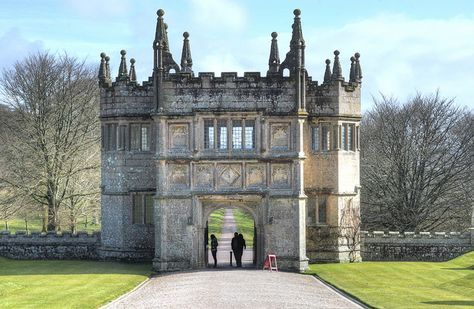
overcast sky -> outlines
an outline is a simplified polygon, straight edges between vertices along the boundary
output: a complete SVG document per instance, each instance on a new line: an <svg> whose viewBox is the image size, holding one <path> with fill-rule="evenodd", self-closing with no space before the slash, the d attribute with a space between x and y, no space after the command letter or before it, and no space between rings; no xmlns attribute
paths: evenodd
<svg viewBox="0 0 474 309"><path fill-rule="evenodd" d="M370 108L373 96L378 97L380 93L397 97L402 101L418 92L429 93L438 90L444 97L455 98L457 105L474 107L474 1L470 0L367 0L349 1L309 0L305 1L207 0L130 1L126 0L0 0L0 69L8 67L29 53L39 50L68 53L98 65L100 52L104 51L110 56L113 76L117 74L121 48L127 50L127 58L135 57L138 80L147 80L152 71L152 45L156 24L156 11L160 8L164 9L171 49L176 63L180 62L183 31L189 31L194 72L235 72L256 71L266 74L272 32L277 31L281 62L288 50L294 9L301 8L303 35L306 42L306 67L313 80L323 80L325 58L333 59L333 50L338 49L341 53L343 73L348 80L350 57L360 51L363 76L363 110Z"/></svg>

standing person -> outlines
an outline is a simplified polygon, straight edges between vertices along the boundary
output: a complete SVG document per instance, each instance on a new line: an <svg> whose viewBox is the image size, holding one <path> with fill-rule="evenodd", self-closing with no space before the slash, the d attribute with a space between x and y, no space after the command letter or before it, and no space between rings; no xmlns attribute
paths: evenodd
<svg viewBox="0 0 474 309"><path fill-rule="evenodd" d="M238 234L238 239L237 243L239 255L239 263L238 267L242 267L242 258L244 249L246 249L246 245L245 240L242 234Z"/></svg>
<svg viewBox="0 0 474 309"><path fill-rule="evenodd" d="M211 237L211 251L214 261L214 268L218 267L217 266L217 256L216 258L218 243L217 239L214 234L211 234L210 239Z"/></svg>
<svg viewBox="0 0 474 309"><path fill-rule="evenodd" d="M238 253L238 234L239 233L235 232L231 242L231 246L235 259L237 267L239 266Z"/></svg>

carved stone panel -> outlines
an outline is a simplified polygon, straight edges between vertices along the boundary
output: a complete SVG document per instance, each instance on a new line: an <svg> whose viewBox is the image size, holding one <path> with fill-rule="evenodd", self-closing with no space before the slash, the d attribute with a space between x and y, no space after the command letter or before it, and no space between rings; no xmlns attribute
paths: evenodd
<svg viewBox="0 0 474 309"><path fill-rule="evenodd" d="M279 188L290 188L291 186L291 165L289 164L272 164L271 167L271 179L272 187Z"/></svg>
<svg viewBox="0 0 474 309"><path fill-rule="evenodd" d="M246 181L247 187L260 187L264 186L265 182L265 165L261 164L247 164L246 167L246 176L247 180Z"/></svg>
<svg viewBox="0 0 474 309"><path fill-rule="evenodd" d="M218 164L217 167L217 184L219 188L242 188L242 179L241 164Z"/></svg>
<svg viewBox="0 0 474 309"><path fill-rule="evenodd" d="M277 124L271 124L270 131L270 146L272 150L288 150L290 147L290 124L288 123L279 123Z"/></svg>
<svg viewBox="0 0 474 309"><path fill-rule="evenodd" d="M189 128L188 124L170 124L169 127L169 148L172 150L185 150L189 149Z"/></svg>
<svg viewBox="0 0 474 309"><path fill-rule="evenodd" d="M189 166L186 164L169 164L168 167L168 173L170 188L173 189L184 189L189 188Z"/></svg>
<svg viewBox="0 0 474 309"><path fill-rule="evenodd" d="M195 164L194 167L194 186L200 188L213 188L213 164Z"/></svg>

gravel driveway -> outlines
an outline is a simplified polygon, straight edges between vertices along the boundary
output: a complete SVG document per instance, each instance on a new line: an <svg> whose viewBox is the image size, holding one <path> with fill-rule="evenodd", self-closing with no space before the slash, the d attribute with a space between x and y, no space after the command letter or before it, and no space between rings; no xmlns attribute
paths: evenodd
<svg viewBox="0 0 474 309"><path fill-rule="evenodd" d="M311 276L285 272L272 272L253 269L228 269L205 270L164 274L154 277L136 290L118 299L104 308L245 308L362 308L327 287L315 278Z"/></svg>

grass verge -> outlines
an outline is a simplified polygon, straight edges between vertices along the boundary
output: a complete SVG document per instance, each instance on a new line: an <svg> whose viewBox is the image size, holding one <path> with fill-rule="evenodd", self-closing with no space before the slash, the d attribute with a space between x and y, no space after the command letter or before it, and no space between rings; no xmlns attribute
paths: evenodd
<svg viewBox="0 0 474 309"><path fill-rule="evenodd" d="M73 261L19 261L0 258L0 308L6 309L13 308L96 308L114 299L130 290L148 278L151 273L151 264L130 264L111 262Z"/></svg>
<svg viewBox="0 0 474 309"><path fill-rule="evenodd" d="M233 212L234 218L236 222L237 227L237 231L238 233L242 233L246 242L247 249L253 247L254 225L254 221L252 216L248 213L240 209L233 209Z"/></svg>
<svg viewBox="0 0 474 309"><path fill-rule="evenodd" d="M208 220L208 228L209 246L210 244L210 234L214 234L218 240L220 240L222 232L222 226L223 228L225 210L224 208L220 208L211 213Z"/></svg>
<svg viewBox="0 0 474 309"><path fill-rule="evenodd" d="M454 308L458 309L465 308L473 308L474 304L474 251L447 262L368 262L345 264L312 264L307 274L314 274L338 288L354 296L369 305L378 308Z"/></svg>

